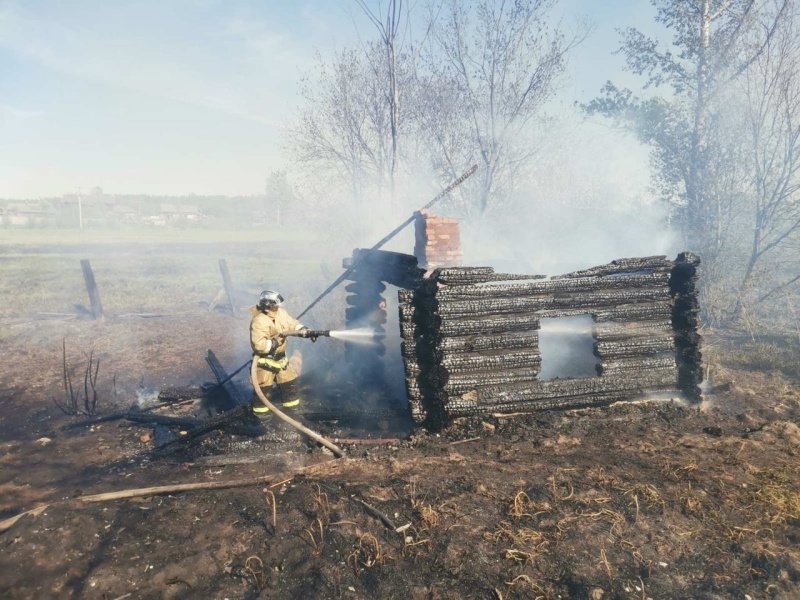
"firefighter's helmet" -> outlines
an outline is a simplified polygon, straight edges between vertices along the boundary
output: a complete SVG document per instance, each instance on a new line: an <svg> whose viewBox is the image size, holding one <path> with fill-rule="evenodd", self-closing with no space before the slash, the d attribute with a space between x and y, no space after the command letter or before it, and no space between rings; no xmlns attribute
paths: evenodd
<svg viewBox="0 0 800 600"><path fill-rule="evenodd" d="M275 306L279 306L283 303L284 299L278 292L270 290L265 290L260 295L258 305L259 310L266 310Z"/></svg>

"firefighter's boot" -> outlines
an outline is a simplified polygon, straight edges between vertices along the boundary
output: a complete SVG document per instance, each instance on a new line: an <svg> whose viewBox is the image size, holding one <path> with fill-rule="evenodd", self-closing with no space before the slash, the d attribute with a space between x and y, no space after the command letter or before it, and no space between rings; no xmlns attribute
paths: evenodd
<svg viewBox="0 0 800 600"><path fill-rule="evenodd" d="M292 415L297 415L300 411L301 399L299 387L296 379L288 382L278 384L279 394L279 401L276 405L283 411Z"/></svg>
<svg viewBox="0 0 800 600"><path fill-rule="evenodd" d="M252 412L259 420L263 424L269 423L272 419L273 415L272 411L256 397L252 402ZM261 388L264 395L269 398L271 394L269 389Z"/></svg>

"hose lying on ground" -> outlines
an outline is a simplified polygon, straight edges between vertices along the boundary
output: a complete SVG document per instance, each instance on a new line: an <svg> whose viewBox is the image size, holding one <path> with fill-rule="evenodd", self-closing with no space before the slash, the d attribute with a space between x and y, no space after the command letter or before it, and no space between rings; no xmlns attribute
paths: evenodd
<svg viewBox="0 0 800 600"><path fill-rule="evenodd" d="M332 451L337 458L343 457L344 453L342 450L325 438L309 429L299 422L293 419L279 410L266 398L259 385L257 379L257 368L258 355L254 355L251 365L250 376L251 374L251 382L256 393L259 398L276 416Z"/></svg>

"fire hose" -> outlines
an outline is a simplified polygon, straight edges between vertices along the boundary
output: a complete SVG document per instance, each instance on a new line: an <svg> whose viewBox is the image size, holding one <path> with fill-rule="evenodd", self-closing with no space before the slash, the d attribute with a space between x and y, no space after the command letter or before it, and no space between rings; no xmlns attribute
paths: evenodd
<svg viewBox="0 0 800 600"><path fill-rule="evenodd" d="M259 355L254 355L251 365L250 375L253 387L258 397L276 416L296 429L300 431L330 450L338 458L344 457L344 452L334 444L325 438L306 427L302 424L279 410L267 399L258 383L257 376L258 363Z"/></svg>

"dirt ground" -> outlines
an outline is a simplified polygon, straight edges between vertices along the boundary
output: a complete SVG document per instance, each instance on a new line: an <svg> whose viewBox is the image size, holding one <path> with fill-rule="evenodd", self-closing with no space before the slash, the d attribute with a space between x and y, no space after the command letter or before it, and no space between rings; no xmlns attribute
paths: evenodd
<svg viewBox="0 0 800 600"><path fill-rule="evenodd" d="M247 320L191 307L173 317L48 320L8 317L0 344L0 520L44 504L42 513L21 519L0 535L0 598L136 598L410 598L414 599L513 598L663 599L800 598L800 387L780 374L727 369L723 352L709 352L715 389L694 407L677 400L618 404L605 408L462 420L442 432L425 431L406 422L314 423L330 439L349 437L390 439L376 444L340 443L347 456L336 461L329 452L287 431L259 447L271 460L257 464L211 467L191 464L198 453L213 453L232 441L220 432L195 452L153 457L153 427L122 420L64 430L76 418L62 415L51 400L62 393L62 339L66 338L69 363L79 373L89 347L101 359L99 413L109 413L168 386L189 386L213 380L203 358L210 347L229 371L248 359ZM79 500L91 494L160 485L259 478L262 483L230 489L196 491L91 503ZM202 409L190 404L158 414L202 414Z"/></svg>

